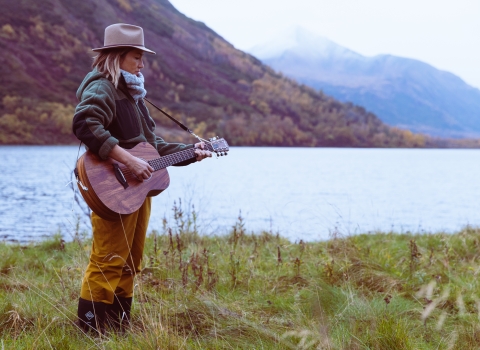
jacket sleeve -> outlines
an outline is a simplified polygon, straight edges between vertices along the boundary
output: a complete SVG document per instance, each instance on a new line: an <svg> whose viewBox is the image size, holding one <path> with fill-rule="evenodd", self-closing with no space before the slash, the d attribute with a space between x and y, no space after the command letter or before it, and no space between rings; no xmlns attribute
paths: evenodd
<svg viewBox="0 0 480 350"><path fill-rule="evenodd" d="M110 152L119 141L106 129L113 119L115 114L115 102L112 88L107 81L101 80L96 80L86 87L82 94L80 102L76 108L73 123L73 132L79 140L80 140L92 151L97 154L103 159L107 159Z"/></svg>

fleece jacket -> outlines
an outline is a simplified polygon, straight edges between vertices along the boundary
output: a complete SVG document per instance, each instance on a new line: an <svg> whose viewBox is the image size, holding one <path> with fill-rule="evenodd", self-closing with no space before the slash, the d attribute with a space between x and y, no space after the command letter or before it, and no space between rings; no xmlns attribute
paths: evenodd
<svg viewBox="0 0 480 350"><path fill-rule="evenodd" d="M77 99L80 101L76 108L73 123L73 133L92 151L97 154L103 159L107 159L110 152L117 144L123 148L129 149L141 142L147 142L157 149L160 156L178 152L193 147L192 143L188 145L177 143L168 143L154 133L155 124L148 111L142 98L137 104L129 93L124 78L120 76L118 88L95 68L92 72L87 74L77 91ZM196 161L193 157L192 159L175 165L186 165Z"/></svg>

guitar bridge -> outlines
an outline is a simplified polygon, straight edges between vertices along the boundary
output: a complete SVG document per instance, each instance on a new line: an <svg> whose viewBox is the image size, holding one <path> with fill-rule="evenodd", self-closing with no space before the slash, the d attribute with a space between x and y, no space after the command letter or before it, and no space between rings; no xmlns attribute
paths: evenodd
<svg viewBox="0 0 480 350"><path fill-rule="evenodd" d="M114 171L116 178L119 182L124 188L125 189L129 187L129 185L126 180L122 171L118 165L118 164L115 163L114 165L113 163Z"/></svg>

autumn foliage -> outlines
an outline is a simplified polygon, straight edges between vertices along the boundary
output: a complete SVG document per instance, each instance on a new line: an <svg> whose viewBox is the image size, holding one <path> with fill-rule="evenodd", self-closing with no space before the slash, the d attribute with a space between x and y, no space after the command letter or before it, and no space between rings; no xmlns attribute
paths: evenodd
<svg viewBox="0 0 480 350"><path fill-rule="evenodd" d="M437 140L385 125L379 118L361 107L348 103L342 103L322 93L285 77L264 65L254 57L238 50L202 23L191 20L180 13L166 0L86 0L75 2L69 0L19 1L0 0L0 43L5 49L0 51L0 72L2 79L0 86L0 144L62 144L76 142L70 131L76 101L75 92L84 76L90 70L93 54L90 48L103 46L103 30L109 24L119 22L141 25L144 29L147 46L157 52L157 55L146 55L144 72L149 98L205 138L218 135L226 138L234 146L383 147L479 146L477 141ZM169 141L191 141L190 137L158 112L150 108L160 134Z"/></svg>

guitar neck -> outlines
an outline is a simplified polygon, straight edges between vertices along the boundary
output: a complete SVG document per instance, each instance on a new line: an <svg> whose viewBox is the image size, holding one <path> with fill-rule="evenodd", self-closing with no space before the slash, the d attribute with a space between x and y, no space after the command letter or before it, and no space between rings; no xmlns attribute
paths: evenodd
<svg viewBox="0 0 480 350"><path fill-rule="evenodd" d="M177 164L182 162L196 157L195 148L191 148L182 151L167 155L148 161L148 164L153 167L155 171L166 168L169 166ZM229 149L228 143L224 139L212 138L209 142L205 142L205 149L211 152L215 152L219 156L226 155Z"/></svg>
<svg viewBox="0 0 480 350"><path fill-rule="evenodd" d="M196 157L195 151L194 147L189 149L185 150L164 156L148 161L148 164L153 167L155 171L166 168L170 166Z"/></svg>

